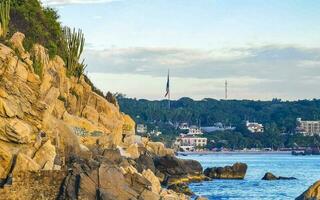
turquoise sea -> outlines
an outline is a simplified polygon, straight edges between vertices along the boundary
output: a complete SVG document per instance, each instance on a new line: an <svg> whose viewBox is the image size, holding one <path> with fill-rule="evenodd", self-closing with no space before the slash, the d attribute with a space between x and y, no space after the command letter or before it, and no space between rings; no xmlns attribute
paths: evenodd
<svg viewBox="0 0 320 200"><path fill-rule="evenodd" d="M197 160L202 164L203 168L209 167L231 165L236 162L242 162L247 163L248 167L247 173L244 180L215 180L207 182L189 184L194 194L204 196L211 200L291 200L297 197L316 181L320 179L320 156L293 156L290 154L208 154L206 155L193 155L183 156L180 158ZM278 176L296 177L298 180L288 180L266 181L260 180L266 172L271 172Z"/></svg>

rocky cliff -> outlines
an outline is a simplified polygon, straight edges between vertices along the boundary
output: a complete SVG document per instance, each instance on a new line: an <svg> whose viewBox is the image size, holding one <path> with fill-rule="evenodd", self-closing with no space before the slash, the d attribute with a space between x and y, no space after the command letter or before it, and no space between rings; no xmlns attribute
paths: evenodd
<svg viewBox="0 0 320 200"><path fill-rule="evenodd" d="M155 158L173 156L173 151L164 147L163 143L156 143L135 135L135 122L127 115L121 112L118 105L110 103L103 97L95 93L83 77L77 78L67 76L64 61L58 56L50 58L45 48L40 45L35 44L30 52L25 51L23 46L24 34L17 33L5 44L0 44L0 199L69 199L183 199L188 198L170 190L162 189L160 184L166 175L156 168L153 163ZM184 173L184 177L188 177L188 173ZM143 159L146 154L148 159ZM197 175L202 176L200 171Z"/></svg>
<svg viewBox="0 0 320 200"><path fill-rule="evenodd" d="M315 182L312 186L311 186L303 193L298 197L297 196L296 200L316 200L320 199L320 181Z"/></svg>

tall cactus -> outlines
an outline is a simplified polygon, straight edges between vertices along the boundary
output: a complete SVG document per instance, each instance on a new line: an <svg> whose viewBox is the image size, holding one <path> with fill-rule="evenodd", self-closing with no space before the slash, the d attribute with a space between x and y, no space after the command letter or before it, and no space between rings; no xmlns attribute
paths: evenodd
<svg viewBox="0 0 320 200"><path fill-rule="evenodd" d="M69 27L65 27L64 30L64 34L65 40L67 47L67 57L66 64L68 75L70 75L75 76L79 78L83 73L86 66L83 60L80 64L80 58L84 48L85 41L84 34L83 34L81 29L77 29L79 30L77 32L76 29L71 30Z"/></svg>
<svg viewBox="0 0 320 200"><path fill-rule="evenodd" d="M0 4L0 37L1 37L5 38L9 30L10 12L10 0L2 0Z"/></svg>

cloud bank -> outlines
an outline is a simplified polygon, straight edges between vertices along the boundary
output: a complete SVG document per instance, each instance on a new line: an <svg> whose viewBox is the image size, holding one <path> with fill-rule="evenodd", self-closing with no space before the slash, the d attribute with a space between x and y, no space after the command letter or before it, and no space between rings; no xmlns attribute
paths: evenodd
<svg viewBox="0 0 320 200"><path fill-rule="evenodd" d="M130 91L139 91L139 85L144 88L142 93L150 95L149 98L155 98L163 88L162 88L168 68L170 68L176 90L177 98L188 95L195 98L214 97L216 98L223 97L223 89L224 80L228 80L230 87L230 94L233 98L260 99L269 99L273 97L277 97L285 99L308 98L319 98L319 94L313 92L320 87L320 49L316 48L306 48L291 46L261 46L263 47L239 48L220 50L213 50L207 51L192 49L150 48L115 48L103 50L86 50L85 56L89 65L89 72L95 79L100 80L102 84L108 82L108 86L112 89L112 83L119 85L123 83L118 80L123 79L124 83L133 83L137 87L133 90L126 90L121 92L128 93L134 96ZM113 82L102 81L108 79L112 79L112 76L117 78ZM143 98L143 94L137 94L137 96ZM156 83L151 83L153 79ZM127 78L130 74L131 78Z"/></svg>

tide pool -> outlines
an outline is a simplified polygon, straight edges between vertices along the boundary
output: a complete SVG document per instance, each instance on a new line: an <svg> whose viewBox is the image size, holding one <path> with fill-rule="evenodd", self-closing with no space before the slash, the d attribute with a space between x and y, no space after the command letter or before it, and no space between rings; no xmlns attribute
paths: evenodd
<svg viewBox="0 0 320 200"><path fill-rule="evenodd" d="M316 181L320 179L320 156L293 156L289 154L209 154L207 155L194 155L182 156L179 158L188 159L193 159L199 161L202 165L204 169L208 167L231 165L236 162L243 162L247 164L248 168L246 176L244 180L215 180L207 182L189 184L194 194L204 196L211 200L291 200L297 197ZM271 172L278 176L296 177L298 180L286 180L266 181L260 180L266 172Z"/></svg>

